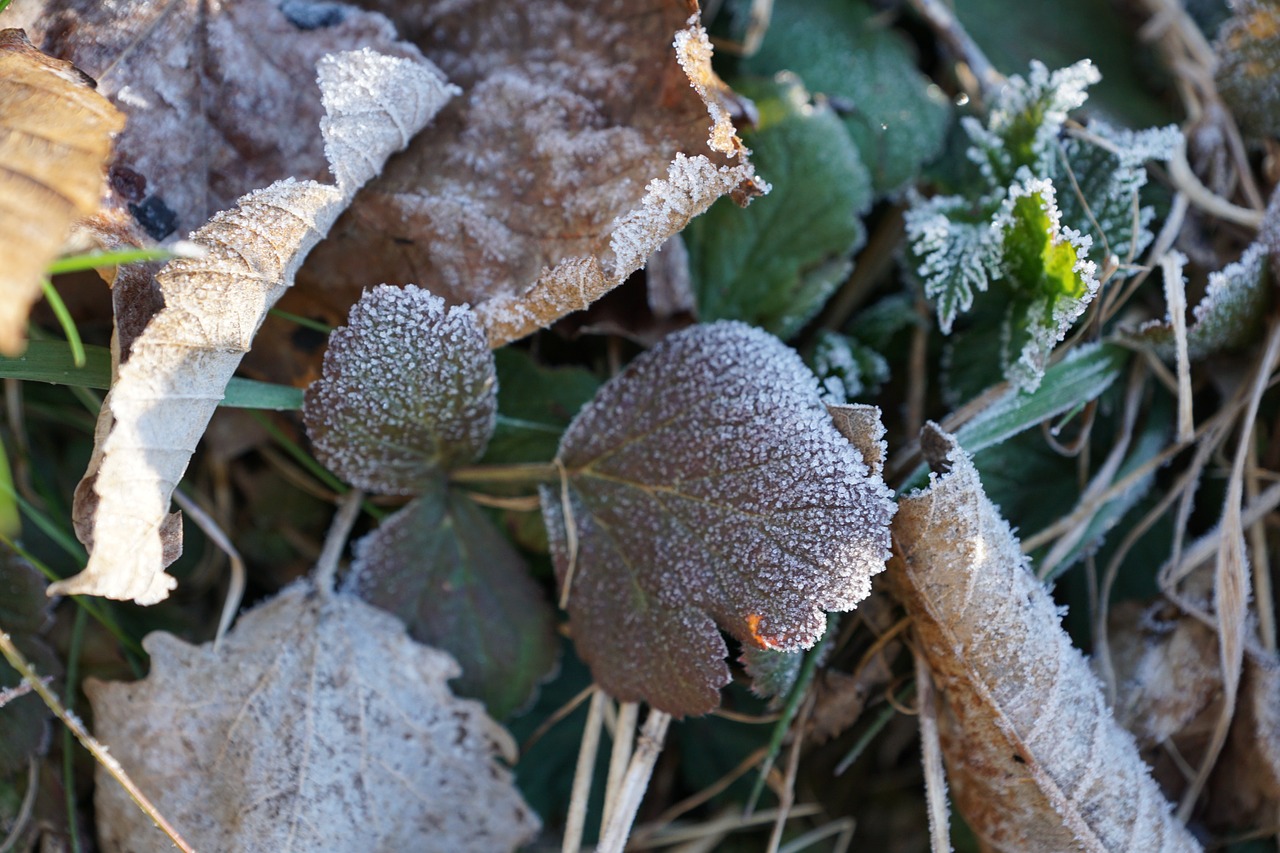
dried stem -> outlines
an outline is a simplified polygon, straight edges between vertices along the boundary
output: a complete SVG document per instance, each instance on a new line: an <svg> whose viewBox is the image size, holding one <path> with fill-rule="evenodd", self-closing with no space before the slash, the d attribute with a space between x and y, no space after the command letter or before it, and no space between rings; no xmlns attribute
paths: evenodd
<svg viewBox="0 0 1280 853"><path fill-rule="evenodd" d="M969 35L952 11L939 0L910 0L911 6L929 25L957 59L967 65L980 86L980 91L972 94L985 101L1004 83L1005 77L995 69L982 50Z"/></svg>
<svg viewBox="0 0 1280 853"><path fill-rule="evenodd" d="M949 810L947 801L946 782L937 719L936 697L928 662L918 650L915 654L916 686L918 698L920 735L932 853L950 853L951 848L949 837Z"/></svg>
<svg viewBox="0 0 1280 853"><path fill-rule="evenodd" d="M105 746L90 734L76 715L69 711L48 687L17 648L8 634L0 630L0 653L41 698L52 713L59 718L106 771L120 784L139 807L170 839L177 848L185 853L194 853L194 849L182 837L135 784Z"/></svg>
<svg viewBox="0 0 1280 853"><path fill-rule="evenodd" d="M602 727L604 706L608 699L602 691L595 687L589 707L588 715L581 742L572 788L570 803L561 853L578 853L581 847L586 820L591 786Z"/></svg>
<svg viewBox="0 0 1280 853"><path fill-rule="evenodd" d="M614 735L607 778L605 800L601 825L607 825L617 807L623 781L632 754L639 711L639 704L635 702L625 702L620 704L614 730Z"/></svg>
<svg viewBox="0 0 1280 853"><path fill-rule="evenodd" d="M318 591L325 596L333 591L338 568L351 530L359 514L365 493L357 489L349 492L340 499L338 509L325 540L321 554L317 561L314 572L314 582Z"/></svg>
<svg viewBox="0 0 1280 853"><path fill-rule="evenodd" d="M622 853L637 812L663 744L671 718L669 714L655 709L650 711L640 735L636 750L627 771L617 805L609 823L603 828L598 853Z"/></svg>
<svg viewBox="0 0 1280 853"><path fill-rule="evenodd" d="M240 554L216 520L193 498L189 497L179 489L174 489L173 500L197 525L205 534L229 559L230 576L228 589L214 639L215 651L227 632L242 601L247 577L245 564Z"/></svg>

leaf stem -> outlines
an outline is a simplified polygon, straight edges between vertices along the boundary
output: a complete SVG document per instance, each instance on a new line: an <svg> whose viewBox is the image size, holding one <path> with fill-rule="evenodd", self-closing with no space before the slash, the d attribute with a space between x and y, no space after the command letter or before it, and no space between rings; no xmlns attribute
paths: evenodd
<svg viewBox="0 0 1280 853"><path fill-rule="evenodd" d="M558 482L560 477L557 467L554 463L520 463L507 465L486 465L466 466L455 469L449 473L450 481L455 483L476 484L509 484L532 485L549 484Z"/></svg>

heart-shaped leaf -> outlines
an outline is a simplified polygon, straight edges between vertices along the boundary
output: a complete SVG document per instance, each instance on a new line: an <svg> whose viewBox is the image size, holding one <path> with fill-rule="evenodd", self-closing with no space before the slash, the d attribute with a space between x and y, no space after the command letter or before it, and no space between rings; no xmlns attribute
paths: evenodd
<svg viewBox="0 0 1280 853"><path fill-rule="evenodd" d="M305 423L319 459L345 480L363 489L390 494L414 494L449 466L472 461L482 453L494 428L496 412L496 380L493 359L470 310L466 306L446 308L444 300L412 285L402 288L380 286L366 293L352 309L348 326L333 331L321 378L308 389L304 409Z"/></svg>
<svg viewBox="0 0 1280 853"><path fill-rule="evenodd" d="M676 715L707 713L718 704L718 689L728 681L727 650L716 624L747 645L793 651L813 645L825 627L824 611L849 611L870 592L870 576L882 570L889 545L888 524L895 508L882 481L873 476L853 445L836 430L818 395L817 382L794 352L769 334L737 322L721 322L673 334L605 386L573 422L561 442L559 458L566 472L565 490L543 487L543 505L558 576L569 592L568 606L578 650L604 688L621 700L640 700ZM571 554L570 534L576 535L576 553Z"/></svg>

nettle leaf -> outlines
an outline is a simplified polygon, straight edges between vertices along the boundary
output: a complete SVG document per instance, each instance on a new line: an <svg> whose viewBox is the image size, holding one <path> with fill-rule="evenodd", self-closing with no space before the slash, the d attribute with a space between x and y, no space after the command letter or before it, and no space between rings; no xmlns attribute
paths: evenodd
<svg viewBox="0 0 1280 853"><path fill-rule="evenodd" d="M990 271L993 279L1008 284L1011 292L1002 339L1003 344L1002 361L1006 376L1019 388L1033 391L1041 381L1050 351L1082 313L1097 290L1096 267L1087 257L1092 239L1062 225L1052 182L1025 176L1014 185L993 222L1002 247L999 265Z"/></svg>
<svg viewBox="0 0 1280 853"><path fill-rule="evenodd" d="M1055 171L1055 148L1057 136L1070 111L1081 106L1087 98L1086 89L1101 79L1101 75L1089 60L1082 60L1068 67L1050 72L1043 63L1032 60L1028 77L1011 76L993 99L985 126L973 117L963 118L962 125L973 142L969 155L990 181L993 189L1007 185L1022 167L1029 168L1035 175L1048 175Z"/></svg>
<svg viewBox="0 0 1280 853"><path fill-rule="evenodd" d="M754 100L760 113L755 131L742 132L757 168L768 177L773 191L744 209L727 199L720 199L705 215L693 221L684 233L700 319L739 319L758 325L785 339L795 334L819 309L852 268L851 257L866 239L860 216L869 208L873 196L870 177L840 120L828 107L810 105L808 93L793 75L780 75L776 80L738 83L738 91Z"/></svg>
<svg viewBox="0 0 1280 853"><path fill-rule="evenodd" d="M440 483L410 503L357 543L355 557L345 590L403 620L414 639L452 654L464 673L451 683L455 694L481 699L494 717L501 720L523 706L555 663L557 647L552 610L519 554L481 509L465 495Z"/></svg>
<svg viewBox="0 0 1280 853"><path fill-rule="evenodd" d="M496 411L496 380L492 356L470 310L464 306L446 308L444 300L410 284L402 288L379 286L365 293L351 310L348 325L333 331L324 359L323 376L308 389L302 413L318 458L341 477L361 489L388 494L413 494L435 479L442 469L472 461L482 453L494 427Z"/></svg>
<svg viewBox="0 0 1280 853"><path fill-rule="evenodd" d="M988 217L991 213L958 196L940 196L925 200L916 200L903 217L917 276L921 279L926 297L934 303L941 331L949 335L957 316L971 310L975 293L987 291L989 283L989 269L998 263L1000 247Z"/></svg>
<svg viewBox="0 0 1280 853"><path fill-rule="evenodd" d="M882 384L889 379L890 364L882 355L853 337L821 329L816 338L811 361L815 375L819 378L824 399L830 403L841 404L861 396L877 394Z"/></svg>
<svg viewBox="0 0 1280 853"><path fill-rule="evenodd" d="M763 76L787 69L796 72L811 91L825 94L837 105L846 127L870 172L877 195L896 191L913 180L922 166L940 152L951 112L946 96L919 71L910 44L899 34L876 20L877 11L868 4L857 0L792 0L775 4L768 33L757 55L744 61L744 71Z"/></svg>
<svg viewBox="0 0 1280 853"><path fill-rule="evenodd" d="M895 510L887 487L870 471L855 447L836 430L819 397L816 381L795 353L769 334L734 321L694 327L669 337L609 383L575 419L561 442L559 460L567 473L564 488L542 487L543 509L560 584L569 586L568 606L576 647L601 686L620 700L642 700L675 715L704 714L718 705L718 689L729 681L725 646L717 625L748 646L791 651L811 646L822 635L826 611L848 611L870 593L870 577L883 569L889 543L887 526ZM569 532L576 534L576 550L571 555Z"/></svg>

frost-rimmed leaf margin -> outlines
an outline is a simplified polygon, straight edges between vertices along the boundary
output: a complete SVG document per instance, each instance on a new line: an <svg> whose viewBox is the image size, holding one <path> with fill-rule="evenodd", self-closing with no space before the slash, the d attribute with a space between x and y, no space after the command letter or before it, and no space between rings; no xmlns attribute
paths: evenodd
<svg viewBox="0 0 1280 853"><path fill-rule="evenodd" d="M719 703L719 688L728 682L727 649L716 625L747 645L786 650L809 648L820 638L828 611L849 611L870 593L870 576L884 569L894 505L887 487L834 425L819 396L817 382L796 354L771 335L738 322L721 322L676 332L603 387L565 432L558 458L566 473L563 488L541 487L544 516L560 585L569 584L568 606L576 647L600 686L620 700L639 701L679 716L707 713ZM577 550L571 557L568 524L576 535Z"/></svg>
<svg viewBox="0 0 1280 853"><path fill-rule="evenodd" d="M324 360L322 377L307 390L303 410L304 419L318 459L341 477L361 489L386 494L415 494L449 468L475 460L482 454L495 427L497 382L492 354L471 310L466 306L446 307L443 299L411 284L401 288L381 284L364 294L351 310L348 325L334 330Z"/></svg>

